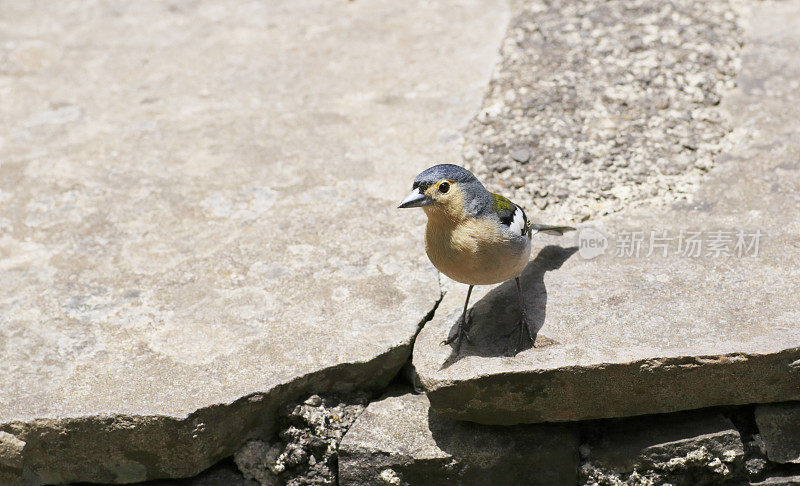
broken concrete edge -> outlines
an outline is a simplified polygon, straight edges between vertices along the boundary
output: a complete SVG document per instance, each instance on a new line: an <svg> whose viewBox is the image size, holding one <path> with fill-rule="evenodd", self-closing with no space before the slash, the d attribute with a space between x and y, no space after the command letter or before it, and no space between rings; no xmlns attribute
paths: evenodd
<svg viewBox="0 0 800 486"><path fill-rule="evenodd" d="M774 462L788 464L796 464L800 469L800 402L784 402L759 405L755 407L754 414L755 422L765 446L769 459Z"/></svg>
<svg viewBox="0 0 800 486"><path fill-rule="evenodd" d="M414 346L418 337L428 323L436 317L436 313L448 292L448 288L443 281L443 275L437 271L438 278L437 279L439 291L439 295L432 308L426 316L420 322L414 335L411 343L411 347L407 361L401 368L398 374L402 376L407 383L411 384L416 392L422 393L424 390L415 366L414 367L413 360Z"/></svg>
<svg viewBox="0 0 800 486"><path fill-rule="evenodd" d="M209 405L184 416L103 414L75 417L46 417L0 424L0 484L49 484L81 481L131 483L164 478L181 478L194 476L232 454L249 439L270 436L274 433L278 411L302 397L314 393L344 393L356 391L368 391L378 396L410 361L414 340L426 322L432 318L443 297L441 292L429 311L421 320L414 335L389 347L386 351L370 359L342 363L306 374L265 391L255 391L231 402ZM154 443L161 444L162 455L146 452ZM86 464L93 464L94 475L85 476ZM116 460L109 460L109 456L116 456Z"/></svg>
<svg viewBox="0 0 800 486"><path fill-rule="evenodd" d="M763 481L755 483L750 483L750 486L800 486L800 474L796 475L784 475L771 477Z"/></svg>
<svg viewBox="0 0 800 486"><path fill-rule="evenodd" d="M742 405L783 401L787 398L800 400L800 373L793 373L792 363L800 359L800 346L768 354L731 353L727 354L646 359L623 363L603 363L591 366L576 366L530 371L516 370L468 379L436 379L421 373L419 377L434 410L451 418L485 424L508 425L522 423L557 422L657 414L719 406ZM679 400L671 393L659 398L662 388L658 385L662 380L683 381L682 389L689 391ZM574 384L569 395L549 395L548 390L568 375ZM650 395L655 406L644 414L629 398L638 395ZM519 397L536 397L522 406L513 397L497 400L507 395L509 390L519 390ZM728 384L722 392L711 394L704 393L710 383ZM636 389L616 387L617 377L625 376L625 382L637 383ZM565 410L564 401L573 401L569 408L590 411L579 417ZM610 397L602 409L594 398L599 395ZM595 372L600 370L605 378L601 382Z"/></svg>
<svg viewBox="0 0 800 486"><path fill-rule="evenodd" d="M439 484L433 479L444 476L446 484L459 484L456 480L457 475L452 473L454 459L445 457L417 459L407 454L388 453L376 449L368 448L355 447L339 451L339 481L342 486L365 486L391 484L403 485L408 484ZM358 458L369 457L369 467L357 466ZM400 482L401 478L406 479L410 476L421 482ZM341 474L344 468L346 475Z"/></svg>
<svg viewBox="0 0 800 486"><path fill-rule="evenodd" d="M355 391L341 395L313 395L302 401L285 407L277 424L280 430L270 438L264 437L248 441L234 454L234 461L244 477L265 484L303 483L326 484L332 479L335 483L339 444L352 424L366 408L367 404L376 399L377 394ZM409 355L405 364L384 391L384 395L397 386L407 386L413 382L414 374ZM417 332L433 317L443 294L439 292L441 296L419 324Z"/></svg>
<svg viewBox="0 0 800 486"><path fill-rule="evenodd" d="M574 483L577 476L579 437L576 424L538 424L513 427L489 426L448 419L432 412L426 395L411 393L409 387L395 386L379 399L372 402L348 431L339 447L339 485L418 484L567 484ZM531 479L531 473L540 479Z"/></svg>
<svg viewBox="0 0 800 486"><path fill-rule="evenodd" d="M780 464L769 461L759 437L754 415L755 405L715 407L671 413L555 424L534 424L506 427L455 421L437 415L427 405L422 412L420 402L427 402L424 395L415 395L406 387L405 391L395 388L372 402L347 433L339 448L339 480L342 485L417 484L482 484L481 475L491 472L496 483L499 474L515 474L508 455L494 450L490 444L513 444L533 455L524 468L530 482L539 468L533 463L544 463L549 472L554 464L542 459L541 454L575 454L576 463L562 471L563 478L573 473L580 484L636 484L669 482L673 484L745 484L762 480L764 484L793 484L782 482L800 474L800 464ZM547 432L547 437L554 437L553 427L570 428L575 434L575 441L562 444L557 441L536 452L528 447L519 447L526 435ZM495 459L501 458L507 472L490 471ZM474 448L482 452L474 456L469 452ZM438 431L430 436L422 430ZM566 484L563 480L544 484Z"/></svg>
<svg viewBox="0 0 800 486"><path fill-rule="evenodd" d="M412 466L418 470L426 472L432 476L438 471L442 471L448 462L442 458L428 458L419 460L408 454L389 453L375 448L356 445L339 449L339 471L338 476L339 484L344 485L352 484L369 485L371 481L392 484L392 479L398 477L398 471ZM370 457L370 468L352 467L360 457ZM372 473L377 470L381 471L376 475Z"/></svg>
<svg viewBox="0 0 800 486"><path fill-rule="evenodd" d="M719 411L712 409L680 414L639 417L620 422L604 421L594 426L599 439L583 439L581 446L582 463L580 467L580 484L639 484L648 480L656 484L666 483L683 484L689 477L697 484L715 484L734 479L744 480L748 477L744 468L745 458L745 449L741 435L732 422Z"/></svg>
<svg viewBox="0 0 800 486"><path fill-rule="evenodd" d="M437 271L437 283L439 291L439 294L430 311L422 318L417 327L416 331L410 341L410 345L407 359L407 363L413 367L413 351L417 338L427 324L433 320L440 305L443 301L448 291L442 280L443 277L441 273Z"/></svg>

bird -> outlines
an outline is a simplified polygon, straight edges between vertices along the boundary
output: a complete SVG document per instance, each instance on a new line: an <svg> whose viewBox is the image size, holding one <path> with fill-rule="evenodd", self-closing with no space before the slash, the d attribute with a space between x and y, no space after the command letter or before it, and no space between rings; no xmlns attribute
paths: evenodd
<svg viewBox="0 0 800 486"><path fill-rule="evenodd" d="M398 208L422 208L427 216L425 239L427 256L436 268L451 279L469 286L463 310L457 324L457 331L445 339L442 344L454 344L454 351L458 355L463 339L471 343L467 309L474 285L490 285L514 279L519 297L520 319L517 324L518 336L514 354L522 350L526 338L534 347L537 330L533 328L526 312L520 276L530 259L532 236L538 232L561 235L576 228L568 226L536 224L529 221L523 208L503 196L489 192L470 170L453 164L439 164L424 170L415 177L411 192L403 199Z"/></svg>

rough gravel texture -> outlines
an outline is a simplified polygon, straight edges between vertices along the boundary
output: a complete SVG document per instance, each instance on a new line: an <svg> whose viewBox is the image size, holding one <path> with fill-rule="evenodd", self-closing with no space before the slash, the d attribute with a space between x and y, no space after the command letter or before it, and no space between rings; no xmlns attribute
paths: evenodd
<svg viewBox="0 0 800 486"><path fill-rule="evenodd" d="M733 85L733 75L738 71L742 32L731 4L726 1L657 0L555 0L551 2L519 2L501 51L501 60L479 114L472 121L465 135L464 156L467 165L494 190L501 191L528 209L546 210L542 216L565 221L581 221L645 201L666 203L688 198L723 146L730 130L716 109L723 91Z"/></svg>
<svg viewBox="0 0 800 486"><path fill-rule="evenodd" d="M255 440L250 441L236 453L234 459L238 467L246 477L258 481L262 486L285 485L290 486L313 485L337 485L338 461L338 447L345 433L369 402L368 394L359 394L345 397L334 396L323 398L314 394L301 403L287 408L277 440L270 442Z"/></svg>

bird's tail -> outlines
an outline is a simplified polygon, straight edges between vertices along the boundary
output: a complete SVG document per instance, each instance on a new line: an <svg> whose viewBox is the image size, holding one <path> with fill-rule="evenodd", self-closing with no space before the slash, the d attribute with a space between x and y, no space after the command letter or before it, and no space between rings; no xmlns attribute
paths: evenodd
<svg viewBox="0 0 800 486"><path fill-rule="evenodd" d="M565 226L546 225L542 224L530 223L528 225L531 230L532 235L539 232L547 234L560 236L569 231L574 231L575 227Z"/></svg>

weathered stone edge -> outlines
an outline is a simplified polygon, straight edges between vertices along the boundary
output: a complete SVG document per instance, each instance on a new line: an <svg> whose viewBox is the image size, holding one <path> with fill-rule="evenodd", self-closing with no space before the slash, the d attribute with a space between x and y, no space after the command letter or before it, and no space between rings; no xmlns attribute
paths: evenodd
<svg viewBox="0 0 800 486"><path fill-rule="evenodd" d="M605 363L589 366L573 366L547 370L513 371L462 380L432 380L420 375L433 409L451 418L486 424L507 425L526 423L571 421L665 413L716 406L777 402L800 399L800 368L796 364L800 358L800 346L766 354L731 353L720 355L685 356L670 358L647 359L626 363ZM659 384L665 381L680 382L680 389L688 391L680 400ZM589 413L576 414L575 410L593 410ZM596 396L605 396L601 403L596 400ZM529 397L523 401L514 397ZM716 388L712 394L706 391ZM631 395L639 398L632 401Z"/></svg>
<svg viewBox="0 0 800 486"><path fill-rule="evenodd" d="M429 312L421 320L413 336L371 359L339 364L312 372L266 390L253 392L230 403L215 404L201 408L186 416L108 414L61 418L42 418L29 421L16 421L0 424L0 432L5 432L22 442L21 457L0 458L0 482L11 484L35 484L85 481L127 483L163 478L192 477L236 451L247 439L272 435L280 408L310 393L340 393L358 390L382 391L409 360L416 335L432 317L442 298L441 293ZM157 444L161 454L152 454L152 444Z"/></svg>
<svg viewBox="0 0 800 486"><path fill-rule="evenodd" d="M795 465L800 473L800 402L784 402L780 403L763 404L755 407L754 414L755 422L763 440L768 457L772 462Z"/></svg>
<svg viewBox="0 0 800 486"><path fill-rule="evenodd" d="M781 464L768 460L760 436L764 432L757 427L752 404L732 407L715 407L661 415L575 422L565 425L576 430L576 443L571 447L580 459L574 467L581 484L595 484L598 479L602 485L606 479L626 484L651 477L676 479L681 485L686 481L707 484L786 484L780 478L800 474L800 464ZM367 436L351 441L347 433L339 448L339 484L384 485L396 480L400 483L418 484L408 478L427 474L426 483L453 484L454 479L449 474L471 464L471 460L481 461L480 456L469 458L463 456L454 463L452 457L414 457L394 449L374 447L370 442L374 437ZM646 429L654 427L658 441L651 441ZM612 450L611 454L597 454L597 446ZM641 437L629 437L631 431L644 431ZM628 448L625 441L631 441L635 449ZM527 467L532 473L536 470L531 463ZM695 474L709 474L701 480ZM676 429L679 434L671 436Z"/></svg>

